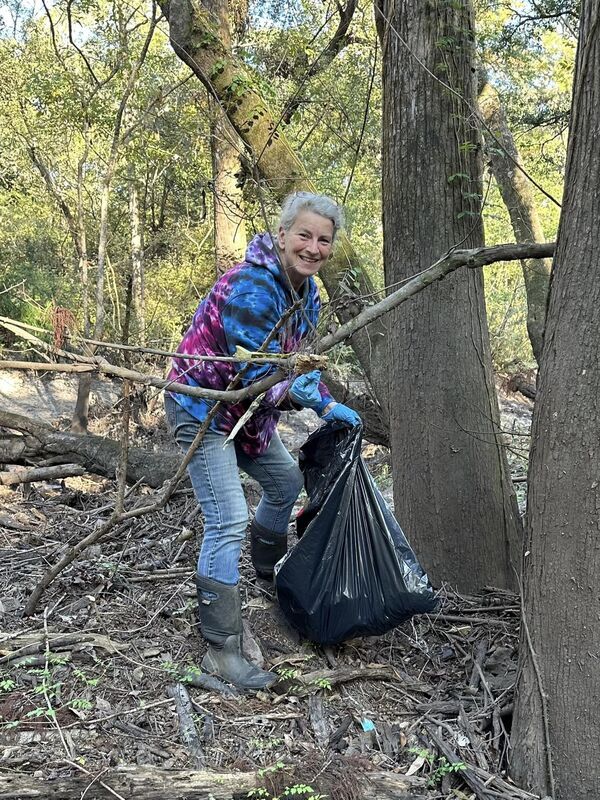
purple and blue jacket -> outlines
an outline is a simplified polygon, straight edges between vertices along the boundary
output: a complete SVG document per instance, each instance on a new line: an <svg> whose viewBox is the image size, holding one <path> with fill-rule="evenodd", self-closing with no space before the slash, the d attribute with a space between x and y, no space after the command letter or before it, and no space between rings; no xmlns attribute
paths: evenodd
<svg viewBox="0 0 600 800"><path fill-rule="evenodd" d="M220 278L200 304L178 349L180 353L205 355L232 356L238 345L252 351L258 351L270 333L294 302L287 277L282 270L277 250L269 234L259 234L249 243L244 261L231 269ZM282 409L295 408L287 394L292 378L277 383L267 391L259 406L236 435L236 440L248 456L259 456L267 450ZM268 353L289 353L298 351L302 340L315 331L320 309L319 293L314 279L310 277L301 288L302 307L292 314L267 347ZM214 362L178 357L173 360L168 380L191 386L225 390L244 364L240 362ZM249 407L251 399L234 404L222 404L210 425L210 430L225 435L229 434ZM193 397L171 391L172 398L201 423L216 401ZM242 379L242 385L247 386L267 376L277 368L273 365L250 364ZM319 386L324 403L333 400L325 384Z"/></svg>

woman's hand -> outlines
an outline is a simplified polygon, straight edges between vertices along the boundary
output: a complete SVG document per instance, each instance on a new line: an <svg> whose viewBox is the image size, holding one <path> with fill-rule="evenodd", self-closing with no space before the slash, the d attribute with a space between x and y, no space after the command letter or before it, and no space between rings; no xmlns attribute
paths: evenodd
<svg viewBox="0 0 600 800"><path fill-rule="evenodd" d="M358 413L346 405L339 403L335 403L321 418L327 422L334 421L340 422L349 427L354 427L363 424Z"/></svg>
<svg viewBox="0 0 600 800"><path fill-rule="evenodd" d="M319 387L321 376L321 372L317 369L296 378L291 385L288 391L289 396L294 402L303 407L317 409L322 405L322 399Z"/></svg>

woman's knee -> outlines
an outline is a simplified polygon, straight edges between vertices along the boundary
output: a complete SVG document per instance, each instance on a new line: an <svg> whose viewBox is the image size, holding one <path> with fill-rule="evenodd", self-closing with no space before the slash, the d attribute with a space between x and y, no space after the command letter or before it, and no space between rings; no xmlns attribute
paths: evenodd
<svg viewBox="0 0 600 800"><path fill-rule="evenodd" d="M294 504L303 487L303 474L294 462L289 468L282 477L281 487L282 497L283 504Z"/></svg>

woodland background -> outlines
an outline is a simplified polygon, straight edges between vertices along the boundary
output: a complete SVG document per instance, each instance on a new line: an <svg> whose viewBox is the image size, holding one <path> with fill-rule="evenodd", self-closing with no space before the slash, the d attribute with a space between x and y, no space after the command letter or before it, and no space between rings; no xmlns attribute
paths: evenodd
<svg viewBox="0 0 600 800"><path fill-rule="evenodd" d="M327 305L318 347L330 356L329 382L363 413L371 440L390 447L395 510L435 583L472 596L488 585L521 595L520 657L509 769L516 782L535 793L574 800L597 796L597 739L593 715L600 693L595 667L598 651L598 356L596 263L600 117L598 110L598 2L474 2L466 0L324 3L238 3L180 0L149 5L61 1L51 4L7 3L1 16L0 305L5 366L18 370L42 358L71 362L77 353L83 374L69 440L3 412L1 419L13 456L3 463L34 463L32 438L72 455L85 453L90 367L128 377L164 372L162 353L174 350L196 304L218 273L237 261L252 233L274 226L279 200L292 189L314 187L337 198L347 208L348 228L322 278ZM520 515L507 458L513 443L501 427L495 377L516 375L535 397L527 516ZM125 478L139 481L123 463L124 446L105 444L104 474L121 469L113 508L100 531L48 554L49 568L24 606L30 616L58 573L115 526L142 514L125 506ZM370 324L357 332L346 327L367 314ZM149 509L168 502L164 492ZM521 248L492 248L515 241ZM13 455L26 439L28 452ZM488 796L475 782L475 796Z"/></svg>

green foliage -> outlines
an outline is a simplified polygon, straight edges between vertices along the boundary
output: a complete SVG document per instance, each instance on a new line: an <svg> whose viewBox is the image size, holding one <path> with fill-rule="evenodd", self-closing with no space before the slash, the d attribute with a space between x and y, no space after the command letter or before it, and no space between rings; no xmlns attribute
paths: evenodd
<svg viewBox="0 0 600 800"><path fill-rule="evenodd" d="M47 652L44 666L28 666L26 659L19 659L19 666L0 680L0 692L8 694L15 692L21 697L26 697L30 707L27 711L23 711L20 719L6 721L0 724L0 728L9 729L18 727L22 721L33 720L52 722L61 708L69 708L79 713L90 712L94 707L94 693L101 688L103 673L92 674L89 670L70 665L70 654ZM33 662L38 656L31 656ZM22 677L25 671L26 678Z"/></svg>
<svg viewBox="0 0 600 800"><path fill-rule="evenodd" d="M453 763L449 762L445 756L437 756L432 752L426 748L409 748L409 752L413 753L427 762L429 766L430 770L427 783L428 786L434 787L440 784L443 778L447 775L461 772L467 769L467 765L463 762L459 761Z"/></svg>
<svg viewBox="0 0 600 800"><path fill-rule="evenodd" d="M63 210L32 160L36 153L48 168L56 191L76 222L79 187L81 222L86 232L92 297L98 246L100 191L112 147L115 122L132 66L139 56L148 27L144 9L98 0L70 6L88 64L69 42L65 0L57 0L50 9L54 20L54 43L42 9L19 7L14 31L5 28L0 36L0 74L4 75L0 126L0 314L45 326L53 304L70 308L82 323L83 291L77 251ZM210 125L216 111L170 46L161 22L127 104L110 195L105 338L121 338L130 265L129 190L133 183L139 188L144 219L147 339L174 348L196 305L215 279L212 228ZM234 73L227 91L232 102L239 102L250 88L262 94L318 189L346 202L349 234L377 290L383 288L381 201L381 103L380 52L369 4L360 2L343 49L331 60L327 51L340 19L314 0L270 1L250 5L250 26L233 51L249 70ZM476 0L478 58L500 91L527 171L555 197L561 198L577 20L574 0L542 0L534 6L510 6L497 0ZM486 298L493 355L499 370L533 363L526 330L525 292L518 264L485 268ZM493 185L483 205L487 244L514 241L508 215ZM448 176L448 191L460 191L464 204L456 214L474 220L481 202L467 169ZM245 193L248 233L265 229L263 206L274 215L277 210L266 192L257 198L252 180L246 180ZM445 71L454 49L471 45L459 23L452 30L441 30L437 42L439 64ZM540 192L535 196L547 240L556 237L559 210ZM478 147L464 108L456 109L460 148L466 156ZM217 51L222 44L213 29L205 29L195 43ZM228 68L224 50L213 66L215 79ZM347 346L334 355L343 364L353 363ZM448 0L448 7L462 13L464 3ZM347 274L344 281L352 288L354 276Z"/></svg>

